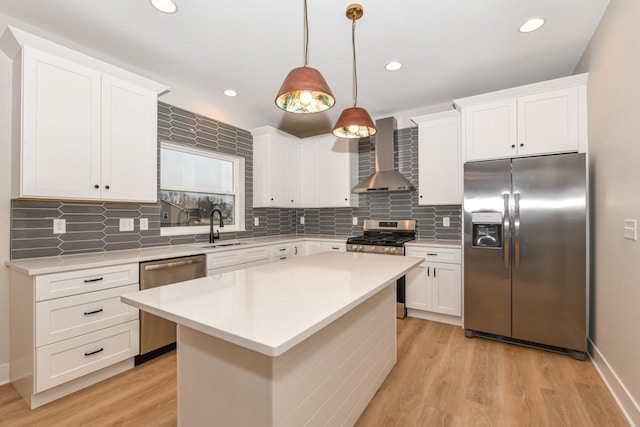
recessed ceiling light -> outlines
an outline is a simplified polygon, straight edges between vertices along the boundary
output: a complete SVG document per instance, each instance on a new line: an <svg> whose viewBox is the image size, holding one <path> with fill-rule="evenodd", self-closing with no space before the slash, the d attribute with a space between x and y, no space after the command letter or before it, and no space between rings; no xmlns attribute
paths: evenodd
<svg viewBox="0 0 640 427"><path fill-rule="evenodd" d="M171 14L176 12L177 11L177 7L176 3L172 0L150 0L151 3L153 7L160 11L164 13Z"/></svg>
<svg viewBox="0 0 640 427"><path fill-rule="evenodd" d="M543 18L537 17L539 18L533 18L528 20L522 24L519 28L519 32L523 33L527 33L532 32L538 29L544 25L545 23L545 19Z"/></svg>
<svg viewBox="0 0 640 427"><path fill-rule="evenodd" d="M403 64L399 62L395 61L391 61L385 65L385 69L388 71L396 71L402 68L403 66Z"/></svg>
<svg viewBox="0 0 640 427"><path fill-rule="evenodd" d="M230 97L234 97L238 95L237 92L231 89L228 89L223 92L226 96Z"/></svg>

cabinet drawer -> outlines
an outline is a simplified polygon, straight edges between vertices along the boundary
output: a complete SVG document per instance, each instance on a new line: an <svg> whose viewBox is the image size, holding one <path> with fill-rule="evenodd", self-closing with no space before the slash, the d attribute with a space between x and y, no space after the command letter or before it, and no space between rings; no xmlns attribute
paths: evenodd
<svg viewBox="0 0 640 427"><path fill-rule="evenodd" d="M235 251L216 253L212 253L207 255L207 270L230 266L238 264L245 262L244 259L244 251L237 250L239 251Z"/></svg>
<svg viewBox="0 0 640 427"><path fill-rule="evenodd" d="M247 249L243 252L245 252L245 258L244 262L249 262L258 261L270 258L269 247L258 247L256 248Z"/></svg>
<svg viewBox="0 0 640 427"><path fill-rule="evenodd" d="M121 287L51 300L36 303L36 347L42 346L130 321L138 318L138 309L121 302L120 295L137 291L139 287L138 283Z"/></svg>
<svg viewBox="0 0 640 427"><path fill-rule="evenodd" d="M111 288L138 283L139 271L138 263L80 270L36 276L35 280L36 292L36 301L40 301Z"/></svg>
<svg viewBox="0 0 640 427"><path fill-rule="evenodd" d="M271 249L271 257L275 258L279 258L285 256L290 255L294 252L293 251L292 245L288 244L284 245L280 245L272 246Z"/></svg>
<svg viewBox="0 0 640 427"><path fill-rule="evenodd" d="M461 249L455 248L427 247L407 247L405 253L407 256L422 257L427 261L432 262L439 262L461 264Z"/></svg>
<svg viewBox="0 0 640 427"><path fill-rule="evenodd" d="M132 357L139 353L139 324L136 320L74 338L37 348L36 353L36 376L35 392L38 393Z"/></svg>
<svg viewBox="0 0 640 427"><path fill-rule="evenodd" d="M322 249L325 251L331 251L346 252L346 243L344 242L322 242Z"/></svg>

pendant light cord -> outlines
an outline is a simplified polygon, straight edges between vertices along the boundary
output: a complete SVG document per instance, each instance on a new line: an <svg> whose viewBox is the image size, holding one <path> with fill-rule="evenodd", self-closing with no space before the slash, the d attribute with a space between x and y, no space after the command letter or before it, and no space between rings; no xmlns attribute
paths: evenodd
<svg viewBox="0 0 640 427"><path fill-rule="evenodd" d="M304 57L303 62L305 67L307 66L308 50L308 23L307 4L307 0L304 0Z"/></svg>
<svg viewBox="0 0 640 427"><path fill-rule="evenodd" d="M356 19L353 15L352 22L352 38L353 60L353 107L356 107L357 103L358 84L357 81L357 68L355 40Z"/></svg>

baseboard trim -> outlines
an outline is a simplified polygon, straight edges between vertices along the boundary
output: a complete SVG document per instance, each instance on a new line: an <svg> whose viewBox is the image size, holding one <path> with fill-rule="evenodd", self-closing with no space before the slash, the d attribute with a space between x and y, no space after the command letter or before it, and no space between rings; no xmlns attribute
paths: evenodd
<svg viewBox="0 0 640 427"><path fill-rule="evenodd" d="M8 384L10 381L10 367L9 363L5 363L0 365L0 386L3 385Z"/></svg>
<svg viewBox="0 0 640 427"><path fill-rule="evenodd" d="M461 317L442 314L413 309L407 309L407 316L427 320L448 324L456 326L462 326L462 319Z"/></svg>
<svg viewBox="0 0 640 427"><path fill-rule="evenodd" d="M588 353L596 369L608 388L632 427L638 427L640 424L640 406L633 397L612 368L604 356L590 339L588 339Z"/></svg>

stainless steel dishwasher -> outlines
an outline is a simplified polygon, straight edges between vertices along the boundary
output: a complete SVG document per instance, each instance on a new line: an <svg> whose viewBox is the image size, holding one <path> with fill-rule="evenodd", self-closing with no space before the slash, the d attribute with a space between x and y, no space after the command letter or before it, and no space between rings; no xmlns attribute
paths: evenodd
<svg viewBox="0 0 640 427"><path fill-rule="evenodd" d="M206 276L206 255L201 255L159 260L140 263L140 289L143 290L199 278ZM135 357L135 363L139 364L175 348L176 336L176 327L175 323L140 310L140 355Z"/></svg>

